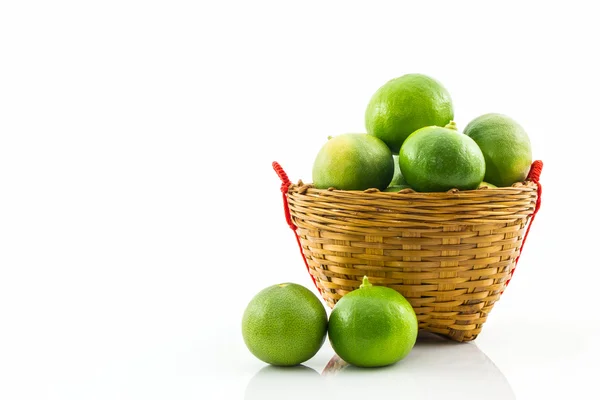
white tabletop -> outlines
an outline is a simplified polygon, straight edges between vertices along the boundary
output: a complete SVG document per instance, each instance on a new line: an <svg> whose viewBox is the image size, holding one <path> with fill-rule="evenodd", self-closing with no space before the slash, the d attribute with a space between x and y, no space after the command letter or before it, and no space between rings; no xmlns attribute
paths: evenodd
<svg viewBox="0 0 600 400"><path fill-rule="evenodd" d="M30 315L12 316L10 329L3 332L0 393L7 399L267 399L334 398L363 399L368 395L401 395L413 399L519 399L542 398L552 395L576 395L578 399L597 398L595 377L599 371L597 358L600 353L597 338L598 328L582 326L583 321L557 319L533 315L529 318L512 314L499 301L478 339L468 343L456 343L432 334L421 334L412 352L404 359L391 367L366 369L349 366L337 357L327 341L316 355L299 367L285 368L269 366L252 356L243 343L240 324L244 303L241 299L236 307L219 307L216 292L212 304L202 303L206 298L175 291L141 298L143 291L117 290L113 287L94 305L82 291L80 300L68 298L32 306ZM191 284L181 284L182 291L188 290ZM169 287L168 278L163 287Z"/></svg>
<svg viewBox="0 0 600 400"><path fill-rule="evenodd" d="M90 2L58 1L0 1L0 400L259 399L290 398L507 399L597 399L600 350L598 231L598 95L600 88L597 38L600 34L593 2L543 3L506 0L500 5L489 2L311 1L161 1L129 0ZM534 158L545 162L542 178L544 199L514 277L474 342L458 344L430 336L422 337L408 357L390 368L367 370L337 364L328 341L304 367L289 369L270 368L248 352L241 337L241 316L251 297L266 286L292 281L313 289L292 234L284 221L279 184L270 162L279 161L293 181L310 182L314 157L329 135L365 131L364 112L371 94L388 80L408 73L425 73L441 81L451 94L459 131L476 116L491 112L505 113L521 123L530 136Z"/></svg>

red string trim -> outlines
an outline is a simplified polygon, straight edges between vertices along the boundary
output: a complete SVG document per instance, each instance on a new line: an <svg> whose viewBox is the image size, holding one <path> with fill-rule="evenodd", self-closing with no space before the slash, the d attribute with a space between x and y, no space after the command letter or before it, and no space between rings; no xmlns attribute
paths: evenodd
<svg viewBox="0 0 600 400"><path fill-rule="evenodd" d="M310 272L310 268L308 264L305 256L303 252L301 243L300 238L297 232L297 228L293 222L290 212L288 203L287 198L287 194L289 187L291 183L287 175L279 163L273 162L272 164L273 168L279 177L282 183L280 189L281 190L284 207L284 211L287 224L294 233L300 252L306 268L317 290L321 293L321 289L317 286L316 281L314 277Z"/></svg>
<svg viewBox="0 0 600 400"><path fill-rule="evenodd" d="M539 183L540 176L543 168L543 163L540 159L533 162L526 180L536 183L537 187L537 196L536 205L528 225L521 247L519 255L515 261L515 266L511 272L509 278L506 283L506 287L509 283L513 275L521 255L527 239L529 232L534 220L536 215L539 210L541 205L542 187L541 183Z"/></svg>

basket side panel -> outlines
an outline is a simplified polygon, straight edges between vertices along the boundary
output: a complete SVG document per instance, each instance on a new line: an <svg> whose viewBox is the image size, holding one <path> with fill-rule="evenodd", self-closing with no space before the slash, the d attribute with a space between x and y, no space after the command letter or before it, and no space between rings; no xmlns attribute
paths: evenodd
<svg viewBox="0 0 600 400"><path fill-rule="evenodd" d="M506 286L518 255L527 221L529 217L528 206L534 199L518 193L516 200L501 198L497 200L497 209L493 202L474 202L469 198L462 217L455 217L452 213L461 212L460 204L453 203L441 214L440 221L435 221L428 204L419 204L420 209L412 215L422 213L429 218L426 223L406 217L407 207L404 202L396 209L386 204L373 206L366 200L361 203L326 201L322 198L297 194L298 198L290 195L290 209L309 268L326 303L332 308L341 297L360 286L363 276L367 275L373 284L387 286L402 293L415 309L421 329L441 334L458 341L474 340L480 332L492 308ZM448 223L448 219L464 219L486 213L474 223ZM439 208L439 201L435 198L435 208ZM507 218L508 212L516 215Z"/></svg>

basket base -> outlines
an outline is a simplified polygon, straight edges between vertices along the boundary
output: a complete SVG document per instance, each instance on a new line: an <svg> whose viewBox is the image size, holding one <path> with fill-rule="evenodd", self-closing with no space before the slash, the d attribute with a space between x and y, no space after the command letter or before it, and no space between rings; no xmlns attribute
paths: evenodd
<svg viewBox="0 0 600 400"><path fill-rule="evenodd" d="M411 304L416 313L419 324L419 331L433 333L450 339L457 342L466 342L475 340L480 333L495 302L499 298L500 293L493 295L494 299L490 299L472 304L465 304L455 305L445 311L436 311L431 307L420 307L416 306L420 299L416 299L405 296ZM339 299L339 294L333 292L321 283L328 283L316 280L317 286L320 290L323 298L328 306L332 309Z"/></svg>

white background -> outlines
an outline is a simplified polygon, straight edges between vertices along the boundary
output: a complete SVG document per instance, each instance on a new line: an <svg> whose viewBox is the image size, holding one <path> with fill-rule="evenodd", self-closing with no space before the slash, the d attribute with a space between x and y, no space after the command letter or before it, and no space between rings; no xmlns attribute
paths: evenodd
<svg viewBox="0 0 600 400"><path fill-rule="evenodd" d="M265 366L246 350L240 334L241 313L252 296L266 286L289 280L313 288L283 214L278 181L270 162L279 160L292 179L309 181L313 158L328 135L364 131L364 110L372 93L385 81L408 72L426 73L442 81L453 97L458 128L484 112L502 112L518 120L530 134L536 159L544 160L544 199L513 281L493 311L476 343L459 347L421 345L397 368L411 378L394 387L396 369L354 375L377 396L404 395L415 399L452 392L463 398L540 398L552 394L597 398L599 313L596 306L598 281L596 194L599 93L597 38L600 33L592 2L437 2L93 1L0 1L0 399L198 399L251 398L257 380L267 391L283 384L284 395L307 387L317 395L325 393L321 382L271 371L261 382L256 373ZM334 353L327 344L307 365L319 374ZM489 359L495 364L488 377L474 376ZM510 395L502 396L493 379L508 382ZM328 387L341 397L348 386L334 383Z"/></svg>

